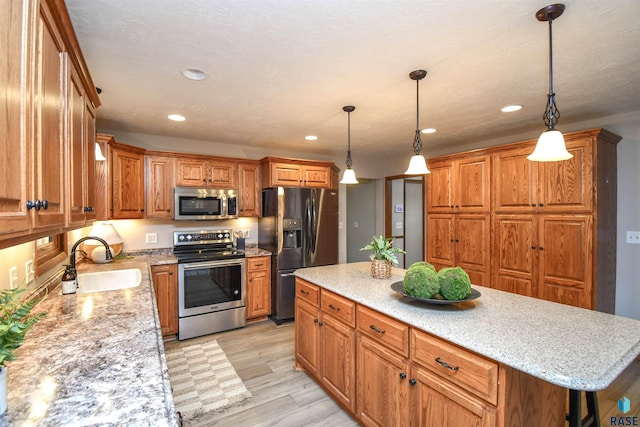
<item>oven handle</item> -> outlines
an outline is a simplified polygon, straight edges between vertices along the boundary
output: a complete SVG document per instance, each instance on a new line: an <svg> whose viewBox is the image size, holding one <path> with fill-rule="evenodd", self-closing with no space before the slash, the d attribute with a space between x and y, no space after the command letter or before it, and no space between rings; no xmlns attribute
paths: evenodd
<svg viewBox="0 0 640 427"><path fill-rule="evenodd" d="M233 265L237 265L244 266L245 259L239 258L238 259L222 260L204 261L184 263L181 264L185 270L198 269L209 267L221 267Z"/></svg>
<svg viewBox="0 0 640 427"><path fill-rule="evenodd" d="M280 277L289 277L294 276L294 273L284 273L286 274L281 274Z"/></svg>

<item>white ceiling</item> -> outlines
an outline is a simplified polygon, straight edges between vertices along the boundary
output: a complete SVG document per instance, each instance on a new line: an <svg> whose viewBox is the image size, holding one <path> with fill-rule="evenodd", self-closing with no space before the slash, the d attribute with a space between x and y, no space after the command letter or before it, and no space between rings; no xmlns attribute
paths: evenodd
<svg viewBox="0 0 640 427"><path fill-rule="evenodd" d="M202 140L204 153L211 141L282 150L295 149L332 157L346 151L348 114L342 111L344 104L357 106L351 117L352 149L355 163L359 154L380 156L399 155L409 157L416 123L416 84L408 76L414 69L427 69L428 75L420 84L420 128L435 127L438 131L422 138L426 150L508 135L527 133L534 139L544 127L542 120L548 89L548 24L537 21L534 12L550 3L542 0L237 0L65 0L95 84L102 89L98 128ZM582 120L640 110L640 0L567 0L565 13L553 22L554 86L561 115L558 128ZM189 81L181 75L182 68L196 67L209 73L205 81ZM499 112L502 106L513 103L525 105L523 111L507 114ZM165 118L172 112L187 116L186 122L174 123ZM312 133L320 138L311 144L303 138Z"/></svg>

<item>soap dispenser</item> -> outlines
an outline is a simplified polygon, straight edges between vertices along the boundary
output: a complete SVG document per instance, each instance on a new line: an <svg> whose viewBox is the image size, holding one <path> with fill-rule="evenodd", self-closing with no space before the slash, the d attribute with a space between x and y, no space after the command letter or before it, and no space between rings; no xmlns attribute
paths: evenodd
<svg viewBox="0 0 640 427"><path fill-rule="evenodd" d="M74 270L71 265L65 265L65 271L62 277L62 294L71 294L76 293L77 289L77 284L75 268Z"/></svg>

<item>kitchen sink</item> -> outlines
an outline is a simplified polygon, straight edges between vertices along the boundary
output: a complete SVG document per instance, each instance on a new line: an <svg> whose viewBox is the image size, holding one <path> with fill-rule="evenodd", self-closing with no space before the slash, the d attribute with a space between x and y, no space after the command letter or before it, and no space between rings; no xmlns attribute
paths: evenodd
<svg viewBox="0 0 640 427"><path fill-rule="evenodd" d="M142 275L140 269L135 268L133 269L127 269L103 271L98 272L82 273L78 274L77 278L78 288L77 293L87 293L107 291L131 288L137 287L141 282Z"/></svg>

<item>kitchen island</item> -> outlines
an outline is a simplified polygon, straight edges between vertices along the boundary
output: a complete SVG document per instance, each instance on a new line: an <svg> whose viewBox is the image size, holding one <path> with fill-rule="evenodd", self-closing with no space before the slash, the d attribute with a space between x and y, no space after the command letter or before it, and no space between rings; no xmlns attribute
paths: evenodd
<svg viewBox="0 0 640 427"><path fill-rule="evenodd" d="M640 321L517 295L473 285L482 295L476 300L450 305L431 305L409 299L391 289L391 284L403 279L405 270L393 268L391 279L372 279L368 262L301 269L297 270L296 363L311 373L348 410L364 424L374 424L378 415L391 424L401 416L390 410L386 413L376 413L367 396L381 384L370 378L383 359L395 370L400 383L387 402L376 402L392 407L394 398L411 399L411 410L420 413L403 415L422 420L430 415L416 409L436 405L447 415L445 400L473 413L470 417L486 426L519 425L541 425L564 425L566 389L591 392L604 389L640 354ZM332 372L321 356L332 356L328 347L341 345L340 358L352 357L342 372ZM332 326L317 334L318 341L310 344L304 334L317 326ZM414 386L419 384L421 392L415 397L401 387L405 378ZM330 345L323 346L323 336L333 340ZM306 312L310 320L303 331ZM332 334L342 326L341 335Z"/></svg>
<svg viewBox="0 0 640 427"><path fill-rule="evenodd" d="M8 410L0 419L0 425L79 426L110 425L175 426L177 422L173 401L153 288L150 278L149 264L176 263L174 256L157 256L115 261L109 264L84 264L78 267L79 272L117 269L140 268L143 282L137 287L112 291L62 295L59 287L36 307L37 311L46 310L48 314L32 328L17 355L17 360L8 363Z"/></svg>

